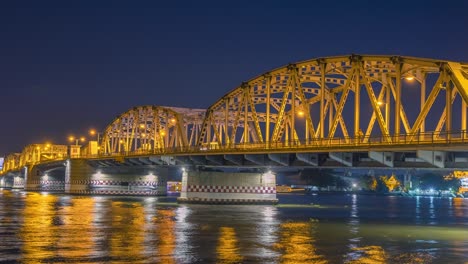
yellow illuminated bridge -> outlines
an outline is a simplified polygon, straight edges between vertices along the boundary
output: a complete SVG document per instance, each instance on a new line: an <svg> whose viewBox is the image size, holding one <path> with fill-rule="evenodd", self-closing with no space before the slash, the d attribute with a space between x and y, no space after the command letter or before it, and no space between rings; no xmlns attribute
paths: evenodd
<svg viewBox="0 0 468 264"><path fill-rule="evenodd" d="M460 168L468 159L464 152L468 146L467 121L468 86L468 63L411 57L356 55L327 57L294 63L263 73L228 92L206 109L195 109L161 106L140 106L130 109L111 121L101 134L99 144L94 151L90 146L70 152L70 146L32 144L25 148L22 153L11 154L6 157L4 171L16 170L26 165L65 159L69 157L102 160L113 158L117 160L145 156L173 157L162 160L164 164L181 164L185 160L195 161L201 164L237 165L248 164L250 155L290 154L295 156L284 161L276 160L279 165L307 164L320 166L330 160L340 161L347 166L353 166L355 161L373 160L390 167L397 166L398 161L425 160L433 167L446 167L448 163ZM243 155L242 161L236 162L235 155ZM356 158L354 153L366 153Z"/></svg>

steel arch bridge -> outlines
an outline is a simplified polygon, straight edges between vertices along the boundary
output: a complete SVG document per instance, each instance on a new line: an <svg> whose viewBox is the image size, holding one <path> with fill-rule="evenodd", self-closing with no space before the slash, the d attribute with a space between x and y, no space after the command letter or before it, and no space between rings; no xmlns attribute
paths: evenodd
<svg viewBox="0 0 468 264"><path fill-rule="evenodd" d="M449 143L466 141L466 117L468 98L468 63L410 57L354 55L320 58L290 64L265 73L243 83L220 98L206 110L153 106L136 107L119 116L106 128L101 146L102 154L108 155L119 152L195 152L206 151L267 150L282 148L299 148L311 151L326 148L335 148L338 152L342 147Z"/></svg>
<svg viewBox="0 0 468 264"><path fill-rule="evenodd" d="M126 152L145 152L149 151L162 152L167 149L176 148L183 148L189 146L194 145L202 124L205 110L199 109L192 109L172 107L154 106L142 106L135 107L125 112L112 121L107 127L104 132L101 147L104 154L108 154Z"/></svg>

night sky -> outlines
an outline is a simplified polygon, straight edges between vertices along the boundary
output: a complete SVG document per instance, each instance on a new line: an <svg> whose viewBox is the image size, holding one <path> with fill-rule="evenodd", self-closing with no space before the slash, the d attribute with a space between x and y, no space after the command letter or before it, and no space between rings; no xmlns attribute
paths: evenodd
<svg viewBox="0 0 468 264"><path fill-rule="evenodd" d="M242 82L271 69L296 61L335 55L360 54L382 54L415 56L468 62L468 1L422 1L417 5L408 1L343 1L249 1L235 1L232 5L219 2L191 1L163 5L158 1L1 1L0 8L0 110L2 121L0 133L0 156L12 152L20 152L25 145L47 141L64 144L69 134L86 135L89 128L101 130L119 114L136 105L163 105L199 108L206 108Z"/></svg>

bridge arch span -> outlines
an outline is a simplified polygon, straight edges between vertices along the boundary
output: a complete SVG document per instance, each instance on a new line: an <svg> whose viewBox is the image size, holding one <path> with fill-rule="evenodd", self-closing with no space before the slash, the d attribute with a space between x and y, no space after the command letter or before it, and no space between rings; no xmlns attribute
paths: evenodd
<svg viewBox="0 0 468 264"><path fill-rule="evenodd" d="M325 146L337 141L349 144L366 144L375 139L387 143L399 142L403 136L406 142L428 139L429 134L433 139L456 136L466 132L466 106L468 102L468 63L400 56L362 55L353 54L348 56L327 57L308 60L290 64L260 75L240 85L226 94L208 108L198 140L198 146L215 144L227 148L238 146L269 147L278 147L296 145Z"/></svg>
<svg viewBox="0 0 468 264"><path fill-rule="evenodd" d="M195 144L202 123L205 110L201 109L192 109L184 108L146 105L134 107L119 115L105 128L100 148L102 153L107 154L126 152L149 152L163 152L166 148L185 148Z"/></svg>

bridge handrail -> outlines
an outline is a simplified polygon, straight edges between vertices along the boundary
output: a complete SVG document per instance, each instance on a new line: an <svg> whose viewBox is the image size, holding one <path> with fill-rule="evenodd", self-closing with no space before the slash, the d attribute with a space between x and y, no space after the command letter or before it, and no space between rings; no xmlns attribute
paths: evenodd
<svg viewBox="0 0 468 264"><path fill-rule="evenodd" d="M340 147L366 148L379 147L401 147L407 145L408 147L425 146L432 146L444 144L461 143L468 143L468 131L464 130L459 131L441 132L428 132L413 134L404 134L396 135L367 137L363 136L353 137L341 137L318 139L308 139L292 140L284 142L242 143L208 146L192 146L168 148L161 148L150 150L141 149L134 151L125 151L113 153L102 153L95 155L80 156L83 157L96 158L122 156L159 155L178 154L222 153L231 152L248 152L271 151L298 150L302 151L311 150L328 150L333 149L339 151Z"/></svg>

